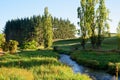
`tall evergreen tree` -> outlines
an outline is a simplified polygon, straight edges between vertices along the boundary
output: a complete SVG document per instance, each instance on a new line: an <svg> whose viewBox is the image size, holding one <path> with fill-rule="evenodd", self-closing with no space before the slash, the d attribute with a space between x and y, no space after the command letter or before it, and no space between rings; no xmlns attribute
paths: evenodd
<svg viewBox="0 0 120 80"><path fill-rule="evenodd" d="M43 22L43 27L44 35L43 33L44 41L44 47L47 48L51 47L52 46L53 38L53 30L52 25L51 16L48 11L48 7L45 7L44 11Z"/></svg>

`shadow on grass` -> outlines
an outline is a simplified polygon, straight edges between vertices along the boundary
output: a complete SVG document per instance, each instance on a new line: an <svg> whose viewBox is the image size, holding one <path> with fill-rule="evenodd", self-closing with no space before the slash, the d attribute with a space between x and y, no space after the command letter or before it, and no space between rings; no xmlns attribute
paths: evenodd
<svg viewBox="0 0 120 80"><path fill-rule="evenodd" d="M29 68L35 66L45 65L49 64L60 65L60 64L57 60L58 56L59 57L57 53L56 53L51 50L38 50L36 51L23 51L13 55L7 54L9 55L5 55L2 57L0 57L1 61L0 62L0 67L16 67L25 68Z"/></svg>
<svg viewBox="0 0 120 80"><path fill-rule="evenodd" d="M35 66L47 65L50 64L59 65L61 64L57 61L50 59L46 59L48 58L41 60L40 59L36 59L24 60L8 61L9 62L0 62L0 67L14 67L25 68L29 69L28 68Z"/></svg>

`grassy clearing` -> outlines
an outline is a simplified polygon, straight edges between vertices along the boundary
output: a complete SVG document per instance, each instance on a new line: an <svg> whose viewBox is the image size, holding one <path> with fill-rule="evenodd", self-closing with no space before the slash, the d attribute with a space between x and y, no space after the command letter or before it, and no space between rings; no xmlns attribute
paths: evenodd
<svg viewBox="0 0 120 80"><path fill-rule="evenodd" d="M71 68L63 64L58 61L59 55L56 53L50 50L41 50L37 51L23 51L18 53L14 55L9 54L5 54L5 55L0 57L0 80L91 80L88 76L79 74L74 74L71 69ZM31 77L27 78L29 74L29 76ZM18 72L17 74L15 73Z"/></svg>

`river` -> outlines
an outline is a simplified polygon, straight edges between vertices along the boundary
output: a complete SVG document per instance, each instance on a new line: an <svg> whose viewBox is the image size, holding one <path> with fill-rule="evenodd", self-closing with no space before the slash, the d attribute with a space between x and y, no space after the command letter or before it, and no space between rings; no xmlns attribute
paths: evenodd
<svg viewBox="0 0 120 80"><path fill-rule="evenodd" d="M70 56L63 54L61 54L60 57L59 61L71 67L75 74L76 73L87 74L88 75L94 80L115 80L115 76L113 76L103 71L99 71L88 68L78 64L70 58ZM119 79L120 80L120 76Z"/></svg>

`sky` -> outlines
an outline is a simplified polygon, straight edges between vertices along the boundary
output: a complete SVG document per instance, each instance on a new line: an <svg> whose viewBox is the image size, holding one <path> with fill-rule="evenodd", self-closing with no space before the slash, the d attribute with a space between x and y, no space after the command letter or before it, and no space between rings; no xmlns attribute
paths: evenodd
<svg viewBox="0 0 120 80"><path fill-rule="evenodd" d="M77 8L80 4L80 0L1 0L0 5L0 31L1 33L4 29L4 28L6 21L14 19L21 18L30 17L34 15L43 15L44 11L44 8L47 7L48 7L49 13L53 16L64 19L68 19L78 27L77 22L80 20L77 17ZM107 7L110 11L110 16L109 16L111 20L113 21L109 22L111 29L110 27L110 32L114 33L115 31L116 33L116 28L118 24L118 23L120 20L120 9L119 11L120 5L120 0L106 0L106 5Z"/></svg>

